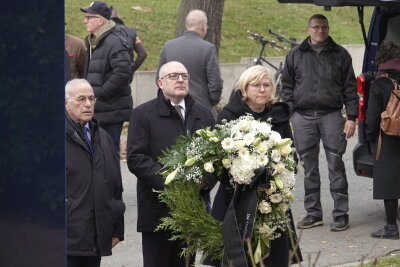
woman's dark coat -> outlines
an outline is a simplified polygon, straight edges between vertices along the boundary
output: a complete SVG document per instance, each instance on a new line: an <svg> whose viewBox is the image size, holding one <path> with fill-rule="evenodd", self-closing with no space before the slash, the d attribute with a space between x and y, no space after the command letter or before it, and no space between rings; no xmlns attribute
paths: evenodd
<svg viewBox="0 0 400 267"><path fill-rule="evenodd" d="M143 104L134 109L129 126L127 146L127 162L129 170L138 178L137 185L138 213L137 232L153 232L157 226L161 223L161 218L168 216L169 210L165 203L160 202L158 195L154 190L163 190L165 180L158 172L162 166L158 161L158 157L162 156L162 151L169 148L176 143L176 139L180 136L189 133L193 134L196 130L210 126L214 127L214 119L210 111L203 106L197 103L188 94L185 98L186 111L185 114L185 121L183 122L176 110L164 96L160 89L157 98Z"/></svg>
<svg viewBox="0 0 400 267"><path fill-rule="evenodd" d="M92 144L94 153L91 154L83 136L82 129L80 125L67 118L66 129L66 166L67 188L66 202L67 208L67 254L71 256L106 256L111 255L112 243L112 237L115 237L124 240L124 216L125 206L122 200L122 183L120 170L117 166L118 160L111 137L101 128L99 128L97 122L94 120L90 122Z"/></svg>
<svg viewBox="0 0 400 267"><path fill-rule="evenodd" d="M290 116L291 116L288 104L280 102L275 103L269 106L261 113L257 113L251 110L242 100L242 94L238 89L232 96L229 102L220 113L217 120L217 124L221 124L222 120L232 121L249 112L255 119L265 121L271 118L272 130L276 131L281 134L282 138L292 138L292 133L289 121ZM288 253L291 248L289 237L287 233L283 233L281 237L271 241L271 256L264 260L265 266L273 267L288 266ZM228 183L224 184L224 179L223 177L217 192L212 209L212 215L218 220L223 221L228 207L233 195L233 188L228 185ZM297 240L291 212L289 210L293 232L296 240ZM297 254L301 260L302 258L300 249L298 249ZM292 263L297 262L297 260L293 260Z"/></svg>
<svg viewBox="0 0 400 267"><path fill-rule="evenodd" d="M382 141L380 157L378 161L375 161L373 172L373 195L374 199L400 199L400 137L387 135L382 132ZM371 143L374 151L376 151L380 129L380 123L381 113L385 110L390 97L391 92L394 87L390 79L381 77L377 79L372 83L370 91L368 106L366 113L366 128L367 138ZM400 82L400 73L393 72L389 72L389 76L396 79Z"/></svg>

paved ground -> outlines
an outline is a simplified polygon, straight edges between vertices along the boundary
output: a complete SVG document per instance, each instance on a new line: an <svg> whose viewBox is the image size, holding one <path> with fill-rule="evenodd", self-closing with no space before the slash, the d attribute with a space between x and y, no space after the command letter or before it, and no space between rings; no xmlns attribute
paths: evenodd
<svg viewBox="0 0 400 267"><path fill-rule="evenodd" d="M301 236L300 244L305 260L301 266L311 266L310 263L314 263L319 253L319 257L315 266L334 266L338 265L353 266L354 262L386 255L396 250L399 254L400 240L377 240L369 237L370 232L382 227L384 223L384 213L382 201L372 200L372 179L355 176L352 166L352 150L357 140L354 136L349 142L347 152L344 157L346 165L349 185L350 203L350 228L342 232L331 232L328 227L333 220L331 216L332 202L328 187L327 167L325 163L325 156L323 151L320 156L320 166L322 186L322 203L324 211L324 225L297 233ZM103 257L102 267L142 267L141 242L141 237L136 231L137 202L136 197L136 178L130 173L125 164L121 164L122 166L124 189L124 199L127 206L125 225L126 239L114 249L112 257ZM303 174L301 169L297 177L296 192L297 200L292 206L295 223L303 218L305 214L302 202L304 193L303 186Z"/></svg>

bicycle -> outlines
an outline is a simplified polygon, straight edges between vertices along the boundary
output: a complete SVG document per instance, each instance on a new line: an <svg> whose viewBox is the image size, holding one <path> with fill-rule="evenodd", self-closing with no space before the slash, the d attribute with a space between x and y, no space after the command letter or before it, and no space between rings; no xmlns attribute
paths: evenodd
<svg viewBox="0 0 400 267"><path fill-rule="evenodd" d="M247 33L251 36L247 38L249 38L257 41L261 43L261 49L258 57L254 59L254 65L262 65L263 62L275 70L275 73L273 79L276 85L276 91L275 96L279 101L281 97L281 83L284 66L284 62L280 62L279 66L277 67L266 59L264 56L265 48L267 45L277 50L281 49L285 50L288 48L278 45L274 40L270 41L261 35L252 32L247 29ZM297 45L296 39L291 37L288 39L285 37L276 33L269 29L269 33L279 41L286 42L290 44L292 48Z"/></svg>

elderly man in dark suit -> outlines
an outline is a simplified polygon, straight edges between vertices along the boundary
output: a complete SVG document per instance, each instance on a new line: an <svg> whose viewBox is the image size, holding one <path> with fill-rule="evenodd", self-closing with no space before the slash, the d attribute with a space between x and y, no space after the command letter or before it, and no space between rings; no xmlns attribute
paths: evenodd
<svg viewBox="0 0 400 267"><path fill-rule="evenodd" d="M142 233L143 267L176 267L185 266L185 259L179 256L182 248L181 241L170 241L171 233L166 231L153 232L160 223L160 219L167 216L169 211L165 203L161 203L158 198L158 194L153 190L163 190L165 179L157 172L163 167L157 161L158 157L162 155L162 151L172 146L180 135L184 135L188 132L193 134L196 130L214 125L214 119L210 111L198 103L189 95L189 75L185 66L178 62L170 62L160 67L158 83L159 88L157 98L138 106L133 112L128 130L127 153L127 163L130 171L138 178L137 185L138 211L137 231Z"/></svg>

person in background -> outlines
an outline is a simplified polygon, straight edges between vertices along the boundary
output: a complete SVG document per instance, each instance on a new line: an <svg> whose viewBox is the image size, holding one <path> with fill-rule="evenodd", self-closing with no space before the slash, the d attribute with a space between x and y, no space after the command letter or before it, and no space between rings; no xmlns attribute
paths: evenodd
<svg viewBox="0 0 400 267"><path fill-rule="evenodd" d="M129 120L133 107L133 102L130 85L132 78L131 59L128 51L117 34L114 22L110 20L111 15L111 11L105 2L93 1L88 8L80 8L85 14L83 21L89 34L85 39L85 44L87 48L87 55L85 63L85 67L84 78L87 79L93 88L95 96L97 100L94 117L99 121L100 126L109 133L113 140L115 149L119 156L120 146L120 139L123 123Z"/></svg>
<svg viewBox="0 0 400 267"><path fill-rule="evenodd" d="M292 134L289 119L291 114L288 103L276 102L274 97L276 88L269 70L264 66L252 66L243 72L240 77L235 86L235 90L229 102L220 113L217 120L217 124L221 124L224 120L229 121L237 119L242 115L250 114L256 119L263 121L271 120L272 129L280 134L282 138L288 138L292 139ZM264 259L265 266L279 267L282 266L288 266L289 262L289 250L293 249L288 232L291 231L294 235L294 240L297 240L290 207L287 213L291 220L291 229L281 235L281 237L271 241L271 251L270 256ZM234 189L229 182L229 177L223 177L219 179L221 182L215 197L212 209L212 213L213 217L220 221L223 221L229 205L233 197ZM296 252L298 258L293 257L293 263L302 259L300 248ZM212 262L208 259L204 263L219 267L221 263Z"/></svg>
<svg viewBox="0 0 400 267"><path fill-rule="evenodd" d="M136 32L135 28L125 26L124 22L123 21L118 14L117 10L111 6L111 20L115 22L116 24L116 28L122 27L128 37L129 44L132 48L132 49L137 55L136 59L134 59L134 63L133 72L132 74L142 65L148 54L142 43L142 42Z"/></svg>
<svg viewBox="0 0 400 267"><path fill-rule="evenodd" d="M189 94L189 80L190 76L185 66L178 62L172 61L161 66L157 83L159 88L157 97L135 108L132 115L128 130L127 151L127 164L129 169L137 178L137 198L138 204L137 231L142 233L143 267L185 267L185 258L179 257L183 247L180 240L171 241L171 231L154 231L161 222L161 218L168 216L169 210L166 204L161 202L158 198L158 193L154 191L164 189L164 178L158 172L163 166L157 162L163 151L175 144L177 138L188 133L193 134L199 129L214 125L214 119L210 111L195 101ZM209 198L209 190L202 189L202 195ZM193 263L194 259L186 258L187 262Z"/></svg>
<svg viewBox="0 0 400 267"><path fill-rule="evenodd" d="M376 154L379 137L381 134L381 149L379 155L379 160L375 160L373 172L373 199L383 199L384 203L386 218L386 224L383 228L371 234L372 238L399 239L399 232L396 220L398 205L398 200L400 196L400 160L400 137L387 135L380 130L381 114L386 108L394 86L391 80L381 76L386 75L400 84L400 47L391 42L385 42L380 45L376 58L376 64L378 67L377 78L371 85L369 96L368 107L366 113L366 129L367 139L372 145L374 154Z"/></svg>
<svg viewBox="0 0 400 267"><path fill-rule="evenodd" d="M66 189L67 259L67 267L100 267L101 256L108 256L112 254L112 248L124 239L124 218L125 206L122 200L122 182L118 158L111 138L98 124L97 120L93 118L96 99L91 85L85 79L73 79L66 84L65 91L66 126Z"/></svg>
<svg viewBox="0 0 400 267"><path fill-rule="evenodd" d="M68 54L69 68L69 80L75 79L78 78L83 78L85 60L86 58L86 49L83 40L75 36L69 34L65 34L65 48Z"/></svg>
<svg viewBox="0 0 400 267"><path fill-rule="evenodd" d="M329 26L328 19L320 14L314 14L309 18L307 27L308 37L299 45L291 49L286 58L282 78L282 93L283 101L288 103L293 113L291 120L294 132L294 140L296 149L304 168L304 187L305 191L304 204L306 215L297 225L298 228L307 229L323 224L323 212L320 199L321 191L321 186L319 167L319 153L321 139L325 152L328 166L330 185L330 192L334 202L332 214L333 222L330 227L330 231L339 231L346 230L349 226L349 219L348 212L349 208L348 185L345 167L342 157L345 152L347 144L347 139L354 135L356 125L355 121L358 115L358 99L355 76L352 65L352 59L349 53L341 46L335 43L329 35ZM342 112L345 105L345 118Z"/></svg>
<svg viewBox="0 0 400 267"><path fill-rule="evenodd" d="M204 40L207 30L207 17L204 11L200 10L191 10L186 17L186 30L181 37L166 42L161 52L159 60L158 71L161 66L170 61L177 61L182 63L188 70L191 76L190 83L190 95L198 102L210 109L216 118L216 111L215 107L219 103L223 87L223 83L218 62L217 53L214 45Z"/></svg>

